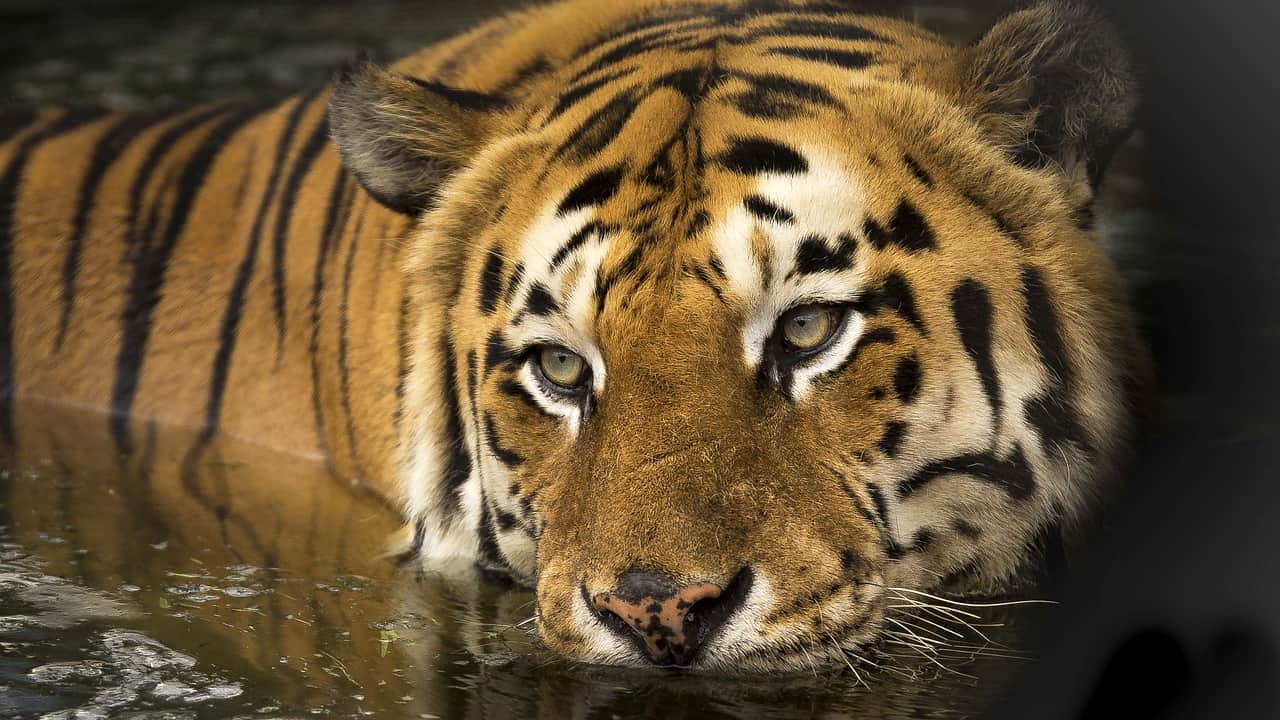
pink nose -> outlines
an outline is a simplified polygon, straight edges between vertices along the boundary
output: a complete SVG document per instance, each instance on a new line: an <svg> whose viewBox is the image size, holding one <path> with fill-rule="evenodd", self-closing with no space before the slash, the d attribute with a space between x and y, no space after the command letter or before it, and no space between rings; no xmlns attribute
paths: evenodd
<svg viewBox="0 0 1280 720"><path fill-rule="evenodd" d="M700 582L670 591L672 584L669 579L652 573L628 572L623 575L615 591L598 594L591 601L600 615L616 632L639 642L650 660L660 666L688 666L713 630L727 618L727 613L713 612L713 604L723 593L721 586L710 582Z"/></svg>

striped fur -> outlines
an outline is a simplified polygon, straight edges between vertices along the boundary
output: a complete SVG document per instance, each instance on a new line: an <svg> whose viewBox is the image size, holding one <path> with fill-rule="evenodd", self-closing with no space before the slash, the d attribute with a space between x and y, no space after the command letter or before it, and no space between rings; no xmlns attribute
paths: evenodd
<svg viewBox="0 0 1280 720"><path fill-rule="evenodd" d="M18 120L0 136L0 439L22 435L12 398L44 398L101 411L117 450L132 452L141 422L187 425L200 431L187 460L196 463L221 433L309 455L403 503L410 549L424 558L473 557L537 584L541 637L556 650L584 660L630 664L640 659L584 602L636 567L687 582L723 583L747 566L755 579L744 605L700 656L700 667L743 670L791 667L875 642L884 612L884 587L1002 589L1026 566L1045 529L1078 520L1111 472L1130 421L1125 393L1144 385L1144 360L1122 290L1089 222L1096 184L1133 111L1133 82L1113 34L1097 17L1069 3L1047 3L1004 19L974 46L956 47L909 23L783 0L571 0L509 15L385 68L360 60L341 72L332 87L261 105L225 104L152 115L48 110ZM821 352L799 357L780 344L779 317L812 302L840 309L840 326ZM570 401L538 376L535 351L546 344L571 348L590 368L591 389Z"/></svg>

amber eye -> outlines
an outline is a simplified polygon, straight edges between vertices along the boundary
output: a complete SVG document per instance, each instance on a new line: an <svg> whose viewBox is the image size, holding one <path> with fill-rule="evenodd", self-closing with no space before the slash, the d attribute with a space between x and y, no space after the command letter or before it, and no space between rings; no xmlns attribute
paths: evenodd
<svg viewBox="0 0 1280 720"><path fill-rule="evenodd" d="M564 347L556 346L545 346L538 352L538 365L544 377L551 382L565 389L575 390L584 384L587 378L587 366L582 357Z"/></svg>
<svg viewBox="0 0 1280 720"><path fill-rule="evenodd" d="M779 320L779 327L785 346L789 349L803 352L816 350L829 341L838 327L839 309L828 306L816 305L807 305L790 311Z"/></svg>

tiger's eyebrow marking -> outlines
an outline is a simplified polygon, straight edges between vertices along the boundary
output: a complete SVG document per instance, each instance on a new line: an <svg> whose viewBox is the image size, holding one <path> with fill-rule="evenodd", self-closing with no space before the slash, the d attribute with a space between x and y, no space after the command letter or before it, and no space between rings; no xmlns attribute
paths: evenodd
<svg viewBox="0 0 1280 720"><path fill-rule="evenodd" d="M857 240L850 233L843 233L837 238L835 250L832 250L827 240L819 235L808 235L802 239L797 250L793 274L803 275L848 270L854 266L854 257L857 247Z"/></svg>
<svg viewBox="0 0 1280 720"><path fill-rule="evenodd" d="M526 303L527 311L531 314L537 316L545 316L560 312L561 308L558 302L552 295L544 283L536 282L531 286Z"/></svg>

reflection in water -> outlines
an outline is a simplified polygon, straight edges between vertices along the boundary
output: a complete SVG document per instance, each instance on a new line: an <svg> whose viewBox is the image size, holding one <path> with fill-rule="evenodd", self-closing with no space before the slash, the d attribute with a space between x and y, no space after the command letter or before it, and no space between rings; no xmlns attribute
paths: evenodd
<svg viewBox="0 0 1280 720"><path fill-rule="evenodd" d="M532 632L532 594L462 563L422 571L399 567L384 551L399 521L383 502L332 479L322 468L226 441L208 449L198 467L185 462L191 435L153 427L137 457L120 458L112 449L102 417L41 406L22 407L22 445L4 465L0 495L0 716L96 717L130 710L167 709L192 717L319 712L342 716L529 718L641 716L688 717L966 717L981 709L1019 661L993 643L979 660L969 661L977 635L953 639L922 613L903 630L920 636L886 648L888 669L858 668L864 683L847 667L773 679L708 677L575 666L542 650ZM934 654L946 671L911 647L947 636L953 647ZM994 642L1013 643L1011 628L980 628Z"/></svg>

